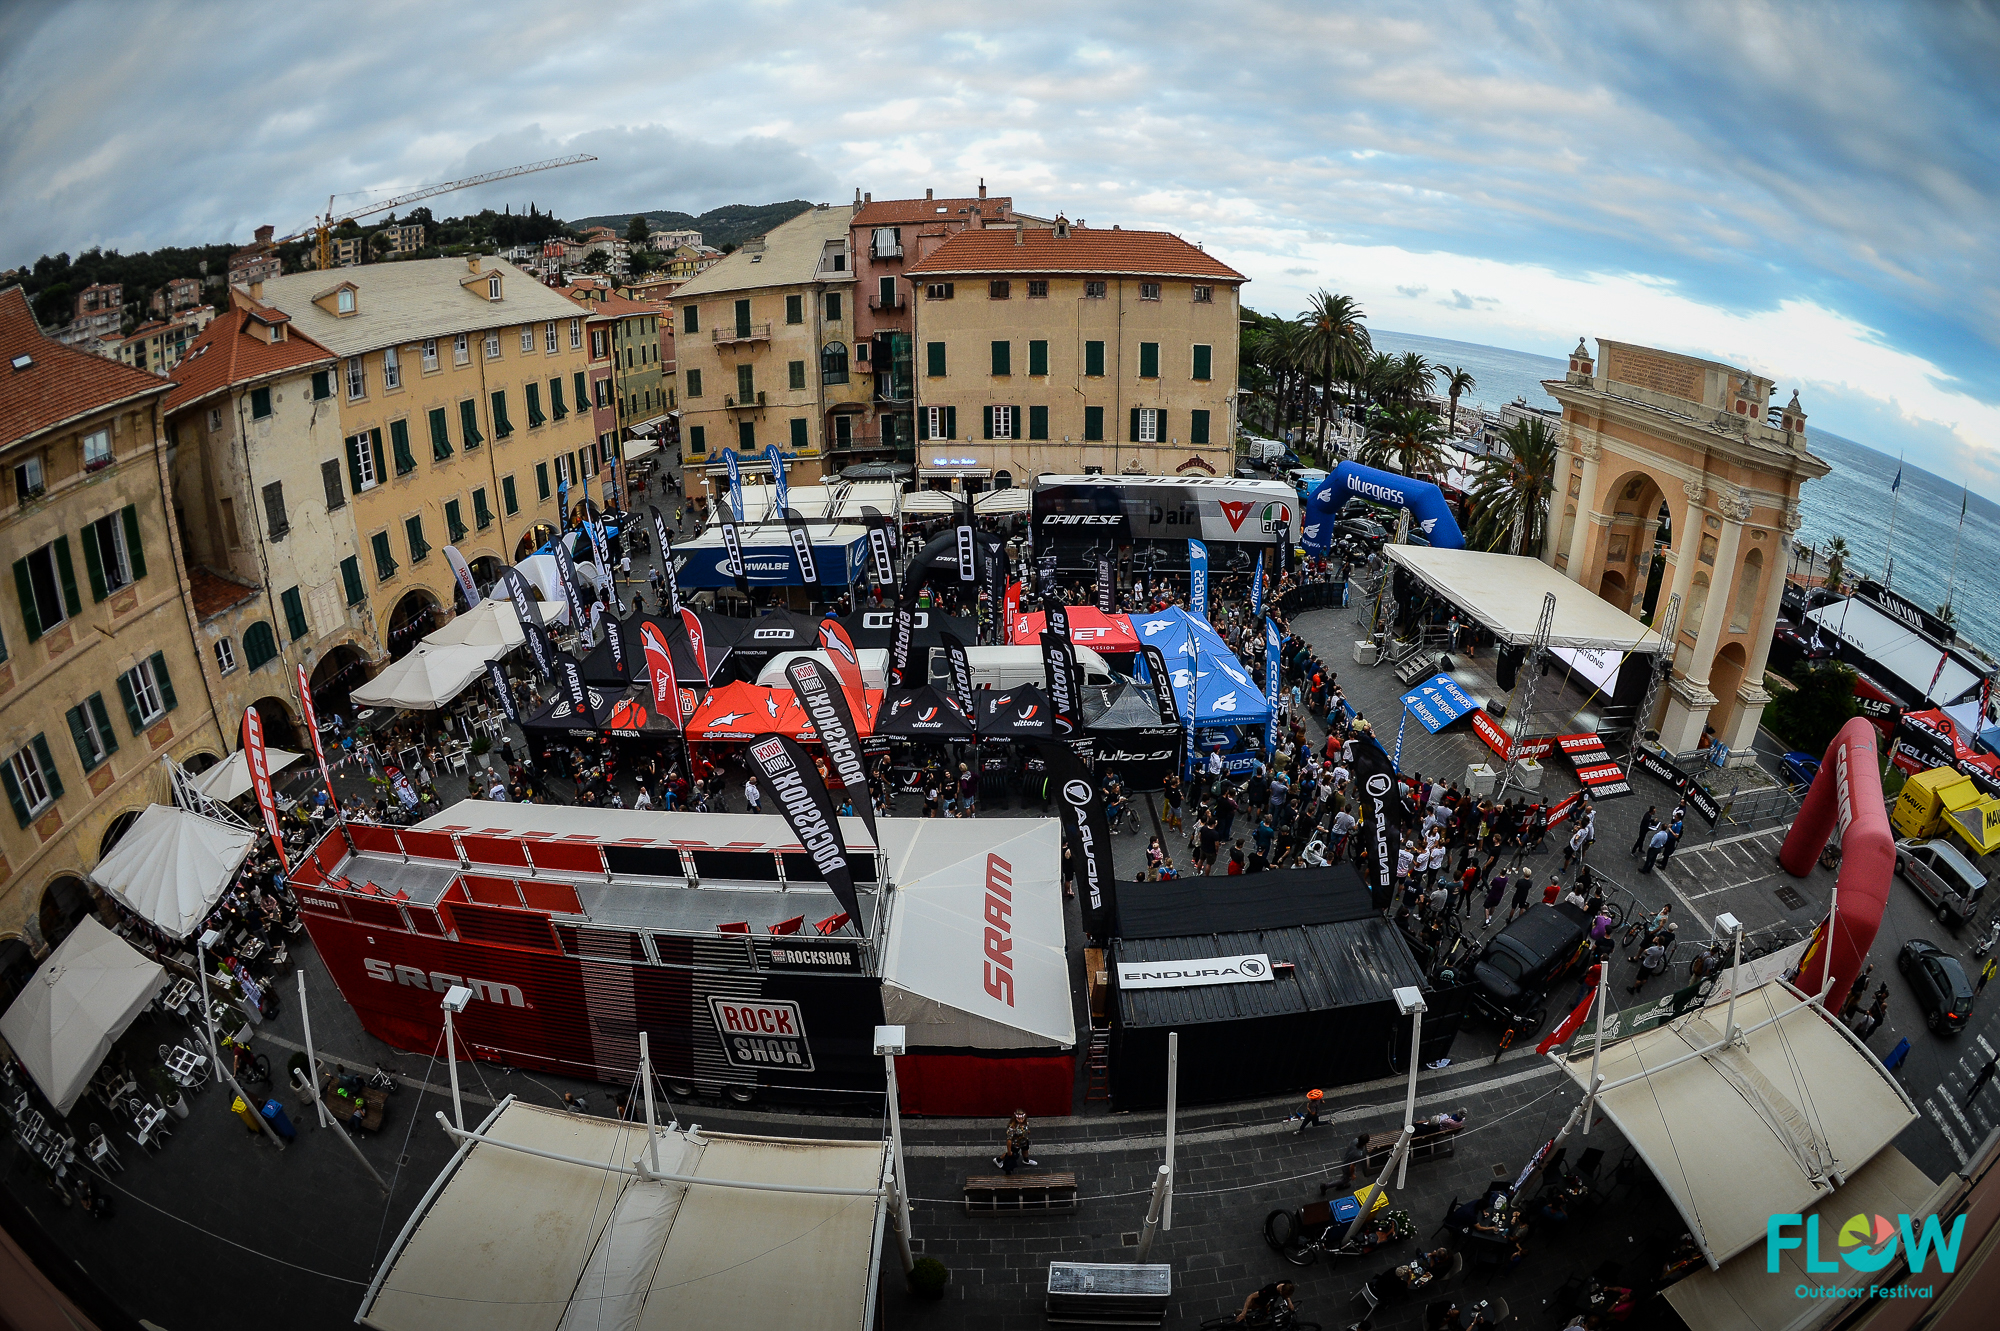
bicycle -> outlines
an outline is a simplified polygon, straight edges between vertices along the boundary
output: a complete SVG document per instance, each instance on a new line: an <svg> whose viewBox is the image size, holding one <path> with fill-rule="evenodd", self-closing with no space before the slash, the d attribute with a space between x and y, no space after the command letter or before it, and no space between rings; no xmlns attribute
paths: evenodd
<svg viewBox="0 0 2000 1331"><path fill-rule="evenodd" d="M1336 1203L1316 1202L1296 1212L1283 1209L1272 1210L1264 1220L1264 1236L1268 1245L1293 1266L1311 1266L1322 1253L1332 1258L1368 1255L1390 1244L1416 1236L1415 1222L1406 1210L1394 1209L1366 1223L1351 1242L1345 1236L1354 1216L1350 1198ZM1346 1203L1350 1209L1335 1209Z"/></svg>

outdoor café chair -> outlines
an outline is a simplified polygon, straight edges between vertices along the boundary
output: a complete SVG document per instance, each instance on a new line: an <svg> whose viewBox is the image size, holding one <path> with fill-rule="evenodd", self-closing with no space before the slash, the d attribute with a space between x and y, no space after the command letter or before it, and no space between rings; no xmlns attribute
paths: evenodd
<svg viewBox="0 0 2000 1331"><path fill-rule="evenodd" d="M739 933L746 934L750 932L750 924L746 921L717 924L716 932Z"/></svg>
<svg viewBox="0 0 2000 1331"><path fill-rule="evenodd" d="M813 927L820 936L830 936L848 923L850 916L845 912L841 912L815 923Z"/></svg>
<svg viewBox="0 0 2000 1331"><path fill-rule="evenodd" d="M89 1128L90 1138L86 1147L86 1158L94 1165L101 1167L107 1162L122 1172L124 1167L120 1156L101 1127L95 1123L90 1123Z"/></svg>
<svg viewBox="0 0 2000 1331"><path fill-rule="evenodd" d="M768 933L774 936L793 935L798 933L804 922L805 917L800 915L768 926Z"/></svg>

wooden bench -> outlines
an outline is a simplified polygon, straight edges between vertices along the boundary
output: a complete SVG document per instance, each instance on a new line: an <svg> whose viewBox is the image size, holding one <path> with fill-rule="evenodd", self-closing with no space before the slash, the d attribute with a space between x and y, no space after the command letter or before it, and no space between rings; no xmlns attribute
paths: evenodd
<svg viewBox="0 0 2000 1331"><path fill-rule="evenodd" d="M1079 1205L1077 1178L1073 1172L1045 1172L1008 1175L968 1176L962 1185L967 1215L1074 1211Z"/></svg>
<svg viewBox="0 0 2000 1331"><path fill-rule="evenodd" d="M334 1119L344 1127L356 1127L371 1133L380 1131L385 1118L388 1092L374 1087L365 1087L361 1092L359 1101L349 1096L335 1094L335 1080L331 1073L322 1077L320 1094L321 1099Z"/></svg>

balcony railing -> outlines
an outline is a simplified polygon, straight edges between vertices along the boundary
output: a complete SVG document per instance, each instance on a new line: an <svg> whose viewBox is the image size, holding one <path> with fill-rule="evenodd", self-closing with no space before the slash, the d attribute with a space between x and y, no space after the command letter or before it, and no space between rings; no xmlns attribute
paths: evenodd
<svg viewBox="0 0 2000 1331"><path fill-rule="evenodd" d="M902 310L905 306L905 296L899 292L886 300L878 294L869 298L869 308L874 311L891 310Z"/></svg>
<svg viewBox="0 0 2000 1331"><path fill-rule="evenodd" d="M844 438L836 435L828 437L828 452L840 454L879 450L896 446L893 439L886 439L879 432L872 434L855 434Z"/></svg>
<svg viewBox="0 0 2000 1331"><path fill-rule="evenodd" d="M770 340L772 326L768 321L760 324L738 325L719 327L713 330L713 343L722 344Z"/></svg>
<svg viewBox="0 0 2000 1331"><path fill-rule="evenodd" d="M904 250L900 243L891 243L889 244L877 244L871 245L871 252L874 258L880 259L887 258L901 258L904 254Z"/></svg>
<svg viewBox="0 0 2000 1331"><path fill-rule="evenodd" d="M766 392L761 390L755 393L754 400L746 399L739 402L735 395L725 395L725 409L757 409L766 406Z"/></svg>

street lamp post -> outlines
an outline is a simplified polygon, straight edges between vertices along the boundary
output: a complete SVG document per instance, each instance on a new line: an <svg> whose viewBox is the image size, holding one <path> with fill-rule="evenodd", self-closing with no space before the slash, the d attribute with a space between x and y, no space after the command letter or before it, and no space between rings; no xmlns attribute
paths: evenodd
<svg viewBox="0 0 2000 1331"><path fill-rule="evenodd" d="M1405 1122L1394 1147L1343 1237L1343 1243L1353 1239L1381 1196L1391 1173L1396 1173L1398 1189L1404 1186L1409 1146L1414 1137L1414 1112L1421 1029L1421 1018L1427 1007L1420 990L1413 986L1396 988L1392 994L1400 1014L1411 1017L1413 1022L1406 1095Z"/></svg>
<svg viewBox="0 0 2000 1331"><path fill-rule="evenodd" d="M887 1096L886 1106L891 1130L893 1161L892 1219L896 1229L901 1262L906 1274L913 1270L914 1258L911 1243L911 1229L895 1060L906 1049L906 1033L903 1025L875 1027L873 1051L884 1058Z"/></svg>
<svg viewBox="0 0 2000 1331"><path fill-rule="evenodd" d="M448 989L441 1002L444 1023L445 1045L445 1057L448 1068L455 1124L460 1131L465 1130L455 1049L453 1016L464 1011L473 995L472 988L462 985L453 985Z"/></svg>

